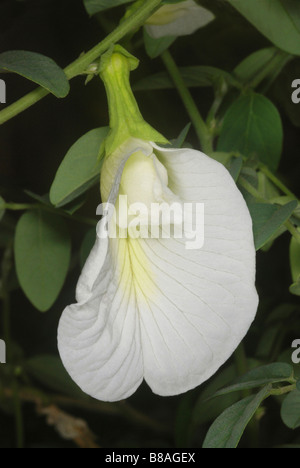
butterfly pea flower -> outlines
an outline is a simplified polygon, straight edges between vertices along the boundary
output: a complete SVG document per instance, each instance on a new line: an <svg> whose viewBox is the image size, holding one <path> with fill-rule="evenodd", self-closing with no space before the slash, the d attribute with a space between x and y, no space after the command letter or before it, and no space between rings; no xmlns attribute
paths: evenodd
<svg viewBox="0 0 300 468"><path fill-rule="evenodd" d="M146 22L145 27L148 34L152 37L156 39L167 36L181 36L193 34L194 32L210 23L215 17L210 11L200 6L193 0L187 0L173 4L167 4L158 9Z"/></svg>
<svg viewBox="0 0 300 468"><path fill-rule="evenodd" d="M116 401L129 398L144 380L156 395L167 396L176 395L194 388L209 379L231 355L246 334L256 314L258 298L255 286L255 252L251 218L244 200L229 172L222 165L201 152L190 148L177 149L170 146L165 138L144 121L130 87L129 75L138 62L118 45L103 58L100 76L104 82L108 98L111 130L105 142L105 157L101 173L101 199L104 205L103 216L98 224L95 244L80 275L76 290L76 302L66 307L60 319L58 333L58 346L62 361L69 374L84 392L101 401ZM141 232L152 216L145 216L152 206L181 208L184 213L184 224L178 215L164 222L159 217L148 224L148 233L153 227L154 235L132 235L128 226L138 219ZM204 224L195 222L194 207L204 206ZM147 209L140 218L131 207L137 203ZM182 237L175 230L183 225ZM113 214L109 213L108 207L113 207Z"/></svg>

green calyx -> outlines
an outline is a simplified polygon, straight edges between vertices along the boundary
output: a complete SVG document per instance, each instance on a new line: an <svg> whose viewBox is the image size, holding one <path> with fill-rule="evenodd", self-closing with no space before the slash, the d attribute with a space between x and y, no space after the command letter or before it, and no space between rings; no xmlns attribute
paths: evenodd
<svg viewBox="0 0 300 468"><path fill-rule="evenodd" d="M129 139L134 138L146 141L152 141L163 145L169 142L158 132L145 122L140 112L136 101L130 86L130 72L138 67L139 61L119 45L114 45L107 53L102 56L100 67L100 76L104 83L107 95L110 121L110 132L104 144L105 155L108 156L114 152L118 147Z"/></svg>

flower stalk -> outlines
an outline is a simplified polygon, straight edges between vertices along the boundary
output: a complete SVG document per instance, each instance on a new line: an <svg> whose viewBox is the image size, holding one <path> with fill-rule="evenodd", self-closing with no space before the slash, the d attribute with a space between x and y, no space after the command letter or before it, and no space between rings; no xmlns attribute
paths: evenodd
<svg viewBox="0 0 300 468"><path fill-rule="evenodd" d="M212 136L195 103L191 94L184 81L174 60L169 51L164 51L161 56L163 62L169 74L172 79L193 124L199 140L201 146L204 153L209 154L213 151L213 147Z"/></svg>
<svg viewBox="0 0 300 468"><path fill-rule="evenodd" d="M76 60L65 68L65 73L68 79L69 80L83 73L91 63L98 59L103 53L109 49L111 45L119 41L134 29L140 27L145 21L156 9L162 2L162 0L145 0L144 4L129 17L125 20L102 41L85 54L81 56ZM0 125L6 122L19 114L38 102L49 94L50 92L40 86L0 112Z"/></svg>

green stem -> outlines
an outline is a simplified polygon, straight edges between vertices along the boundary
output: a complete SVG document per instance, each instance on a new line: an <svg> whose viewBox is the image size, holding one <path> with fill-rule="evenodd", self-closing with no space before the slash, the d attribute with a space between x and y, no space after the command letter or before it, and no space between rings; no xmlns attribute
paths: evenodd
<svg viewBox="0 0 300 468"><path fill-rule="evenodd" d="M269 393L269 395L283 395L287 393L289 393L296 389L296 384L291 384L293 385L286 386L276 389L271 389Z"/></svg>
<svg viewBox="0 0 300 468"><path fill-rule="evenodd" d="M244 188L257 200L264 203L266 202L265 198L263 198L257 189L247 181L244 177L240 176L238 180L239 184Z"/></svg>
<svg viewBox="0 0 300 468"><path fill-rule="evenodd" d="M8 210L15 211L20 211L40 209L57 215L75 221L92 226L96 226L97 220L78 215L68 213L64 211L51 206L39 204L24 204L6 203L1 205L1 208Z"/></svg>
<svg viewBox="0 0 300 468"><path fill-rule="evenodd" d="M297 241L300 245L300 234L299 230L293 225L293 223L289 220L285 222L285 225L288 230Z"/></svg>
<svg viewBox="0 0 300 468"><path fill-rule="evenodd" d="M161 56L163 62L178 92L189 115L193 124L199 140L201 146L204 152L209 154L213 151L212 136L195 103L191 94L184 81L176 64L169 51L167 50L162 53Z"/></svg>
<svg viewBox="0 0 300 468"><path fill-rule="evenodd" d="M276 177L266 166L261 164L259 167L260 171L266 175L268 179L274 183L283 193L297 200L297 197Z"/></svg>
<svg viewBox="0 0 300 468"><path fill-rule="evenodd" d="M145 3L129 17L126 19L112 32L102 41L85 54L80 57L64 69L66 75L69 80L83 73L91 63L100 57L111 45L116 43L119 41L131 31L141 26L146 20L162 2L162 0L145 0ZM0 125L4 123L33 105L49 94L49 92L43 88L40 87L20 99L0 112Z"/></svg>

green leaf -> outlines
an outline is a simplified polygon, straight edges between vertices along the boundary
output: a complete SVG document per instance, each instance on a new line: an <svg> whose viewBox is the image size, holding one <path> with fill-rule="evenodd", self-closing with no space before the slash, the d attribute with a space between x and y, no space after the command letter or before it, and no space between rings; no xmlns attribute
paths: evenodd
<svg viewBox="0 0 300 468"><path fill-rule="evenodd" d="M247 157L256 156L273 170L277 169L281 156L283 141L283 132L280 114L272 102L262 95L255 93L250 93L241 97L236 101L232 105L225 114L223 125L218 143L217 150L223 152L237 151Z"/></svg>
<svg viewBox="0 0 300 468"><path fill-rule="evenodd" d="M174 148L182 148L185 143L186 139L187 136L191 127L191 123L188 123L183 129L180 133L179 136L175 139L173 139L170 141L171 145L166 145L166 147L170 147L170 146Z"/></svg>
<svg viewBox="0 0 300 468"><path fill-rule="evenodd" d="M296 282L300 276L300 245L298 241L293 237L291 238L290 247L290 261L291 273L293 281ZM300 229L297 230L300 232Z"/></svg>
<svg viewBox="0 0 300 468"><path fill-rule="evenodd" d="M269 394L270 386L266 386L256 395L248 397L242 400L241 400L225 410L214 422L207 433L203 446L203 448L236 448L240 440L247 425L259 407L261 403Z"/></svg>
<svg viewBox="0 0 300 468"><path fill-rule="evenodd" d="M255 244L257 250L264 246L287 220L290 218L297 204L295 200L283 206L279 207L274 205L261 203L249 203L248 206L253 222L253 228Z"/></svg>
<svg viewBox="0 0 300 468"><path fill-rule="evenodd" d="M25 213L20 219L17 225L14 246L17 275L21 286L24 292L27 297L37 309L43 312L49 309L53 305L59 294L65 280L70 262L71 244L70 237L65 223L63 219L49 213L41 210Z"/></svg>
<svg viewBox="0 0 300 468"><path fill-rule="evenodd" d="M271 76L272 82L276 78L283 68L291 58L291 56L282 51L281 51L274 47L269 47L256 51L247 57L234 69L233 73L241 83L249 84L254 80L256 87L265 79Z"/></svg>
<svg viewBox="0 0 300 468"><path fill-rule="evenodd" d="M234 69L233 73L240 81L244 83L248 83L259 73L265 68L266 64L272 60L276 55L279 51L274 47L268 47L270 48L265 48L257 51L253 53L247 57Z"/></svg>
<svg viewBox="0 0 300 468"><path fill-rule="evenodd" d="M145 48L147 53L150 58L155 58L159 56L163 52L170 47L172 43L176 40L176 36L168 36L157 39L151 37L148 33L146 29L144 27L144 42Z"/></svg>
<svg viewBox="0 0 300 468"><path fill-rule="evenodd" d="M236 367L232 365L223 369L212 378L201 393L195 404L193 414L193 425L196 426L206 424L212 421L222 413L227 408L239 400L240 396L235 393L228 394L218 397L215 399L210 399L211 394L212 395L221 388L230 384L236 376Z"/></svg>
<svg viewBox="0 0 300 468"><path fill-rule="evenodd" d="M70 396L78 398L85 398L87 397L73 381L63 366L59 357L54 355L39 355L26 361L25 366L25 370L42 384L54 391L61 392Z"/></svg>
<svg viewBox="0 0 300 468"><path fill-rule="evenodd" d="M230 163L229 167L229 171L233 179L237 182L243 166L243 157L241 156L239 157L233 158L233 159Z"/></svg>
<svg viewBox="0 0 300 468"><path fill-rule="evenodd" d="M212 159L213 159L219 162L228 168L230 165L231 159L233 158L233 154L229 152L214 152L209 155Z"/></svg>
<svg viewBox="0 0 300 468"><path fill-rule="evenodd" d="M287 395L282 404L281 409L281 417L285 425L290 428L293 429L300 427L300 391L297 389Z"/></svg>
<svg viewBox="0 0 300 468"><path fill-rule="evenodd" d="M120 5L132 2L134 0L83 0L84 5L88 14L92 16L93 15L102 11L116 7Z"/></svg>
<svg viewBox="0 0 300 468"><path fill-rule="evenodd" d="M222 79L232 86L241 87L240 83L229 73L216 67L204 66L192 66L188 67L184 67L180 68L181 75L185 82L186 86L191 87L209 87L218 84ZM174 88L174 84L167 72L161 72L149 76L137 82L134 86L134 90L136 91L159 90L170 89Z"/></svg>
<svg viewBox="0 0 300 468"><path fill-rule="evenodd" d="M80 138L69 150L59 167L54 180L50 189L50 202L58 208L67 204L89 189L93 185L97 182L100 183L100 172L103 160L99 158L99 152L101 145L108 133L109 129L106 127L92 130Z"/></svg>
<svg viewBox="0 0 300 468"><path fill-rule="evenodd" d="M0 71L14 72L38 84L59 98L63 98L68 95L70 88L69 82L64 72L52 59L37 53L26 51L9 51L0 54Z"/></svg>
<svg viewBox="0 0 300 468"><path fill-rule="evenodd" d="M291 378L293 374L293 370L292 366L286 363L273 363L268 365L262 366L251 370L245 374L241 377L237 379L235 383L216 392L211 398L227 394L233 392L250 389L265 385L271 383L275 383L287 381Z"/></svg>
<svg viewBox="0 0 300 468"><path fill-rule="evenodd" d="M300 13L298 0L228 0L231 5L235 7L238 11L264 35L275 45L281 49L294 55L300 55Z"/></svg>

